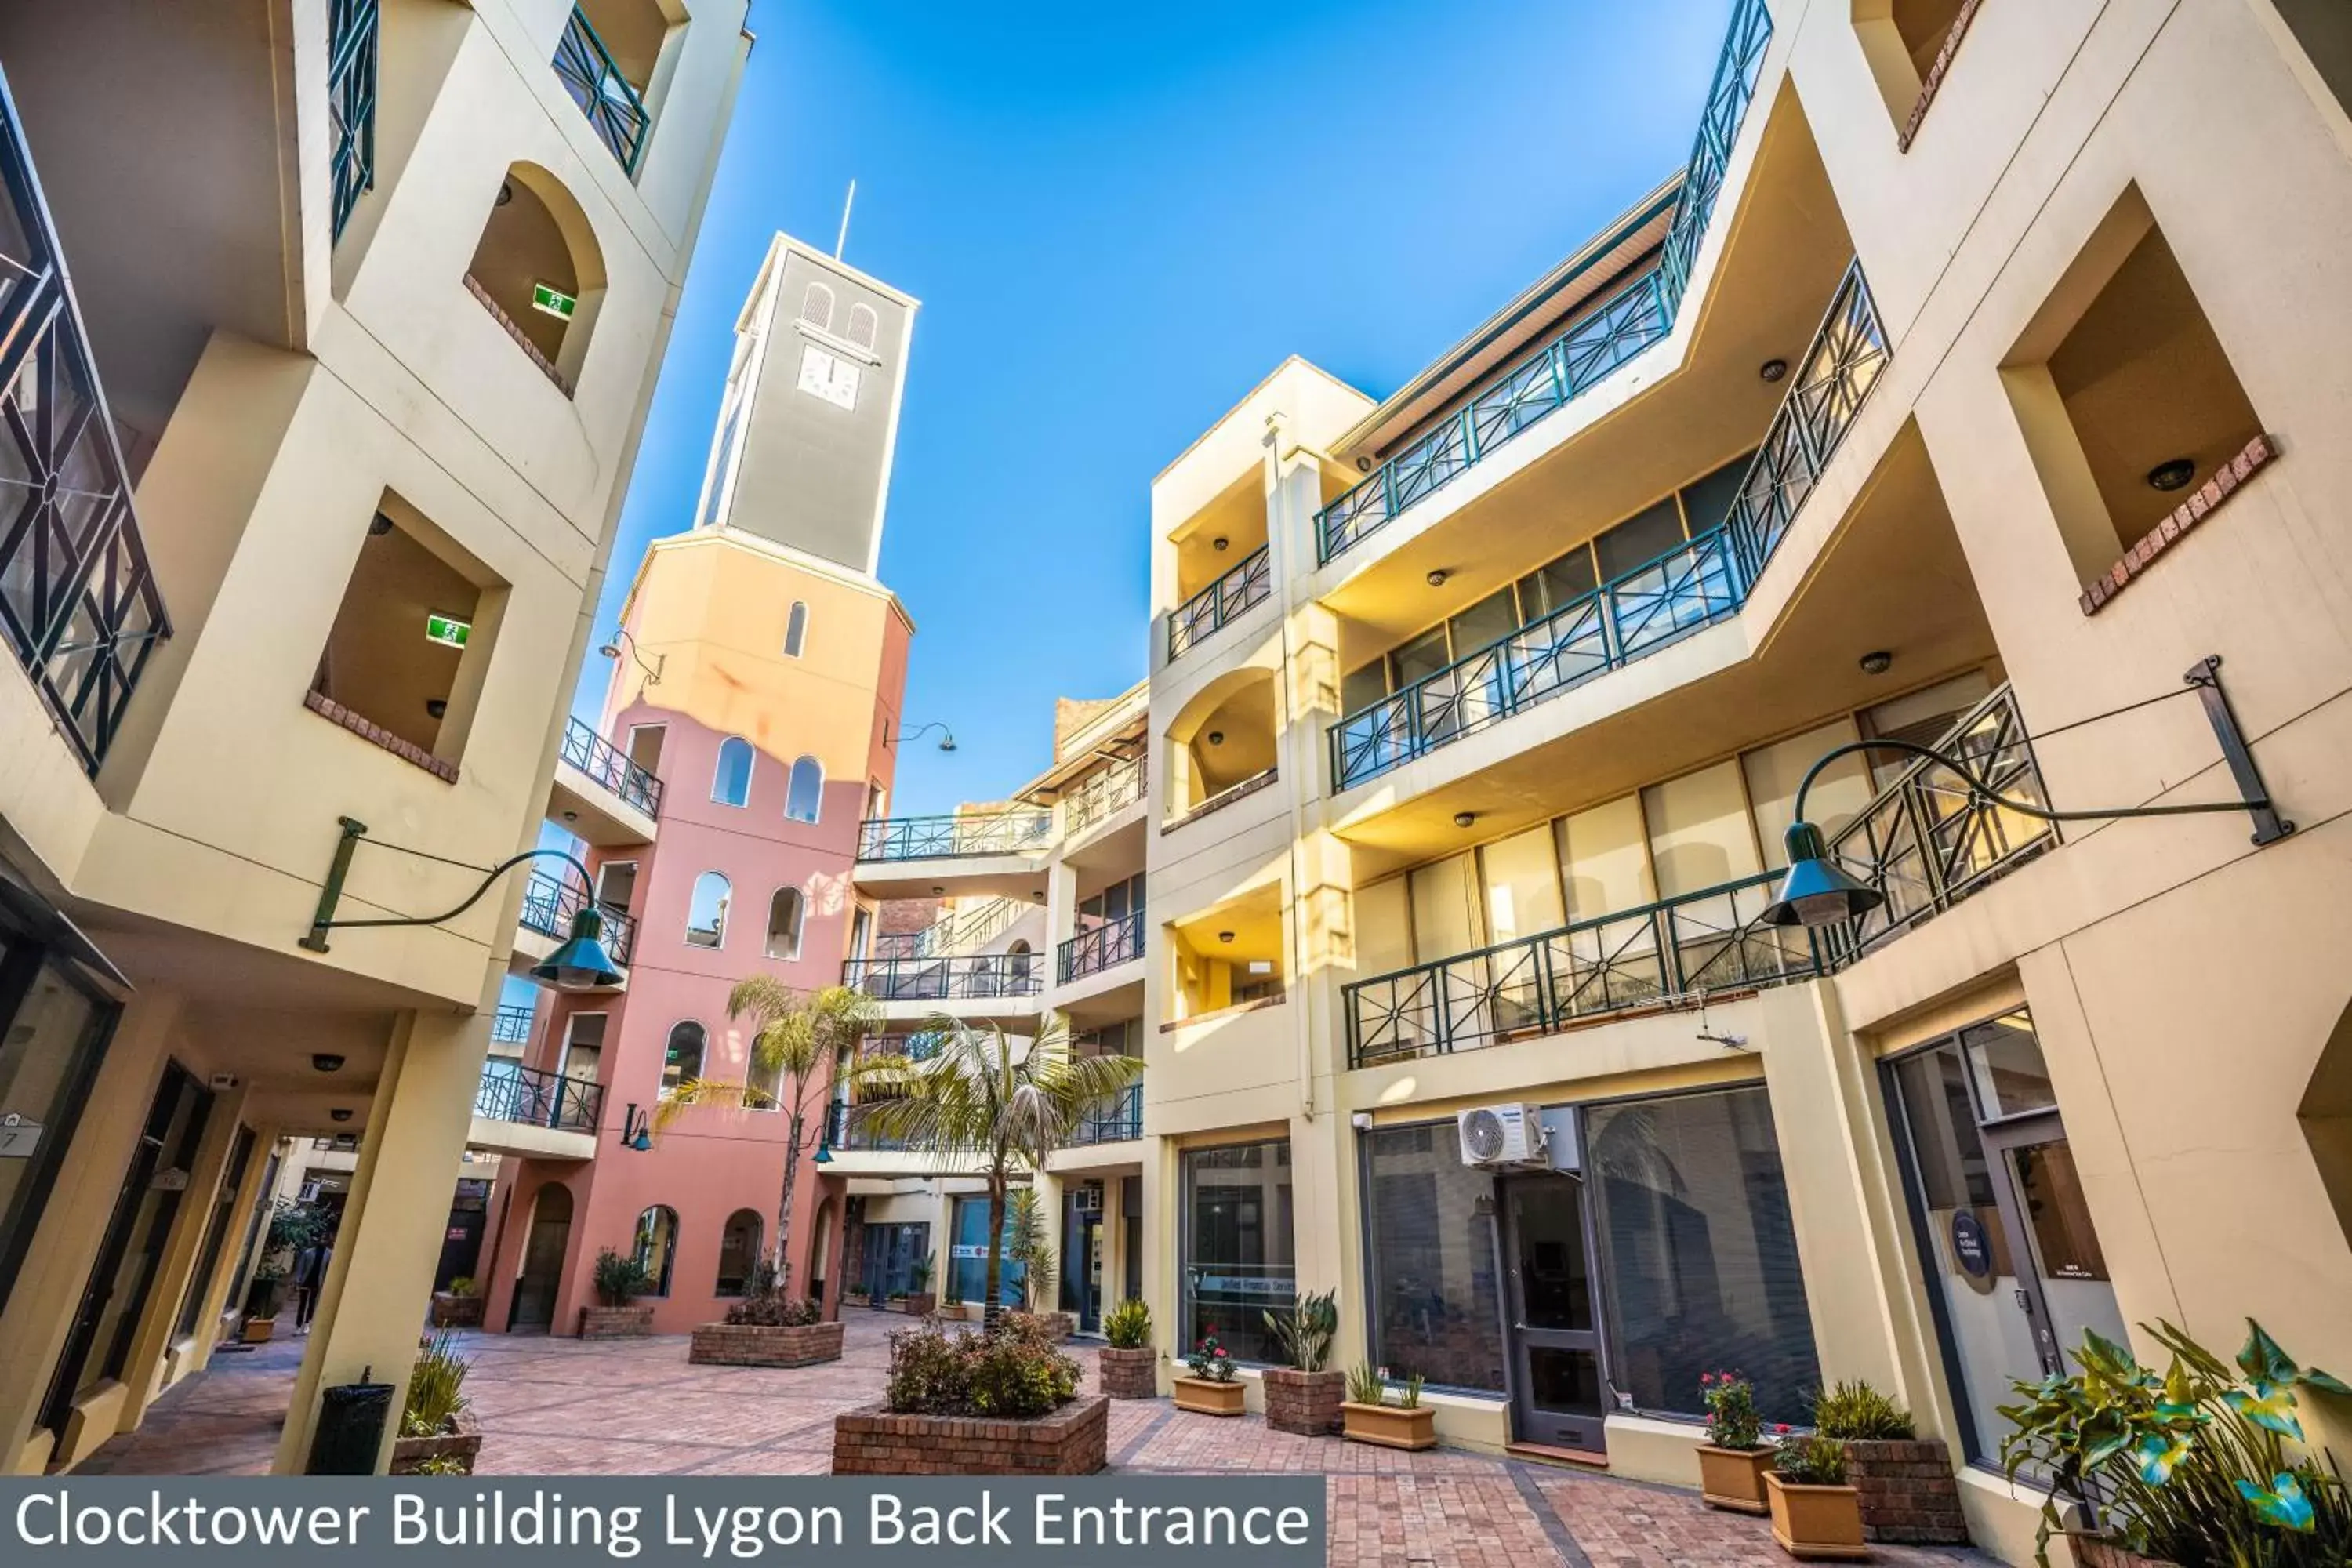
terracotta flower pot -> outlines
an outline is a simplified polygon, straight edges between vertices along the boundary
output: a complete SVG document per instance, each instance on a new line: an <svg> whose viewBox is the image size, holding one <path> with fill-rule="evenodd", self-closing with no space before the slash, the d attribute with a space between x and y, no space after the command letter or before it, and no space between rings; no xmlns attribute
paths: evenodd
<svg viewBox="0 0 2352 1568"><path fill-rule="evenodd" d="M1772 1533L1776 1543L1791 1555L1802 1559L1864 1559L1871 1555L1864 1537L1857 1491L1853 1487L1788 1484L1777 1472L1767 1472L1766 1480Z"/></svg>
<svg viewBox="0 0 2352 1568"><path fill-rule="evenodd" d="M1772 1448L1768 1446L1746 1450L1701 1444L1697 1448L1703 1501L1718 1509L1763 1516L1770 1510L1764 1479L1771 1466Z"/></svg>
<svg viewBox="0 0 2352 1568"><path fill-rule="evenodd" d="M250 1344L268 1342L274 1335L276 1321L274 1318L247 1318L244 1323L241 1335L243 1342Z"/></svg>
<svg viewBox="0 0 2352 1568"><path fill-rule="evenodd" d="M1350 1401L1342 1403L1343 1434L1349 1440L1401 1449L1420 1450L1435 1447L1434 1409L1429 1406L1403 1406L1362 1404Z"/></svg>
<svg viewBox="0 0 2352 1568"><path fill-rule="evenodd" d="M1244 1409L1244 1385L1238 1381L1219 1382L1179 1374L1172 1379L1173 1400L1178 1409L1215 1416L1240 1416Z"/></svg>

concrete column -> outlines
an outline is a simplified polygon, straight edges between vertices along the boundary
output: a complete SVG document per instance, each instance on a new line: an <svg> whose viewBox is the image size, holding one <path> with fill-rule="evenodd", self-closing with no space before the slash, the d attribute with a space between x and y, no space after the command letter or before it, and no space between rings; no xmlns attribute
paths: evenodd
<svg viewBox="0 0 2352 1568"><path fill-rule="evenodd" d="M1042 1225L1053 1257L1052 1277L1037 1281L1032 1298L1040 1311L1055 1311L1060 1309L1059 1278L1066 1239L1064 1234L1064 1184L1061 1176L1041 1170L1033 1176Z"/></svg>
<svg viewBox="0 0 2352 1568"><path fill-rule="evenodd" d="M1181 1191L1178 1177L1178 1148L1171 1140L1148 1137L1139 1181L1141 1185L1142 1268L1142 1294L1151 1316L1153 1343L1161 1352L1159 1373L1160 1392L1167 1393L1170 1361L1181 1358L1187 1346L1181 1343L1179 1300L1182 1277L1176 1259L1181 1228Z"/></svg>
<svg viewBox="0 0 2352 1568"><path fill-rule="evenodd" d="M242 1085L215 1098L167 1238L140 1325L134 1335L121 1380L129 1390L116 1428L121 1433L137 1429L151 1401L163 1387L184 1300L190 1289L204 1289L206 1282L193 1280L205 1237L214 1215L229 1154L250 1094L250 1085ZM192 1334L208 1346L212 1337L212 1323L200 1315Z"/></svg>
<svg viewBox="0 0 2352 1568"><path fill-rule="evenodd" d="M1345 1116L1328 1112L1319 1115L1293 1117L1290 1127L1297 1287L1301 1295L1337 1291L1340 1324L1332 1350L1333 1365L1346 1365L1366 1353L1361 1273L1356 1266L1355 1210L1345 1189L1354 1185L1341 1169L1352 1153L1352 1131Z"/></svg>
<svg viewBox="0 0 2352 1568"><path fill-rule="evenodd" d="M360 1159L273 1470L283 1475L304 1472L323 1387L359 1381L364 1372L377 1381L404 1385L426 1310L446 1227L448 1177L465 1147L473 1100L488 1049L492 1014L488 1008L470 1016L406 1014L396 1023L361 1145ZM387 1423L376 1469L386 1466L397 1421Z"/></svg>
<svg viewBox="0 0 2352 1568"><path fill-rule="evenodd" d="M233 1200L231 1224L214 1278L206 1284L206 1299L200 1311L197 1341L185 1354L185 1372L192 1373L204 1369L228 1326L227 1321L242 1305L252 1271L258 1265L259 1242L266 1231L269 1194L263 1182L270 1173L270 1158L282 1141L274 1124L256 1127L254 1149L242 1182ZM249 1233L257 1239L250 1257L246 1255L246 1238Z"/></svg>
<svg viewBox="0 0 2352 1568"><path fill-rule="evenodd" d="M1056 857L1045 869L1047 882L1045 932L1042 941L1043 961L1047 966L1044 980L1049 991L1060 982L1059 953L1061 943L1073 938L1076 932L1077 872Z"/></svg>

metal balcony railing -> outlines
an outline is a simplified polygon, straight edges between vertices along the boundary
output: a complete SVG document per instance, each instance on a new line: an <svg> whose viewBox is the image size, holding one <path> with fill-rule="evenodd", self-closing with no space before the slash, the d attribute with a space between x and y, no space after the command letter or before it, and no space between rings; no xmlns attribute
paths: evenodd
<svg viewBox="0 0 2352 1568"><path fill-rule="evenodd" d="M948 912L930 925L912 932L880 934L874 939L874 956L880 958L924 958L954 955L982 945L1003 932L1023 910L1034 906L1007 898L996 896L962 910Z"/></svg>
<svg viewBox="0 0 2352 1568"><path fill-rule="evenodd" d="M647 816L657 816L664 786L658 776L630 759L580 719L570 719L561 750L562 759Z"/></svg>
<svg viewBox="0 0 2352 1568"><path fill-rule="evenodd" d="M124 465L61 247L5 76L0 78L0 630L88 773L99 772L154 647L172 634L169 617L152 572Z"/></svg>
<svg viewBox="0 0 2352 1568"><path fill-rule="evenodd" d="M905 1139L884 1136L873 1129L867 1117L858 1113L860 1108L852 1104L835 1101L828 1105L825 1130L825 1142L833 1150L856 1152L902 1152L909 1146Z"/></svg>
<svg viewBox="0 0 2352 1568"><path fill-rule="evenodd" d="M1065 800L1065 833L1073 836L1141 799L1144 793L1143 761L1139 756L1089 773Z"/></svg>
<svg viewBox="0 0 2352 1568"><path fill-rule="evenodd" d="M494 1058L485 1062L473 1112L485 1120L594 1134L599 1128L603 1085L524 1066L509 1058Z"/></svg>
<svg viewBox="0 0 2352 1568"><path fill-rule="evenodd" d="M1910 765L1828 845L1832 860L1884 895L1885 904L1860 920L1822 932L1824 958L1843 966L2059 842L2055 826L1980 797L1949 772L1924 759ZM2000 795L2046 807L2049 804L2011 689L2004 685L1963 718L1931 748L1959 760Z"/></svg>
<svg viewBox="0 0 2352 1568"><path fill-rule="evenodd" d="M495 1011L490 1038L493 1042L509 1044L524 1043L529 1040L534 1017L534 1009L525 1006L501 1005Z"/></svg>
<svg viewBox="0 0 2352 1568"><path fill-rule="evenodd" d="M622 75L611 54L584 14L575 6L551 63L562 84L587 118L595 133L631 176L635 176L651 120L638 89Z"/></svg>
<svg viewBox="0 0 2352 1568"><path fill-rule="evenodd" d="M1002 953L955 957L852 959L844 963L843 984L882 1001L942 1001L998 999L1037 995L1042 990L1044 963L1035 953Z"/></svg>
<svg viewBox="0 0 2352 1568"><path fill-rule="evenodd" d="M1115 1098L1089 1110L1072 1136L1071 1144L1082 1146L1137 1139L1142 1136L1142 1084L1139 1082L1128 1085Z"/></svg>
<svg viewBox="0 0 2352 1568"><path fill-rule="evenodd" d="M1817 973L1814 950L1807 930L1759 924L1760 914L1775 897L1780 874L1770 873L1343 986L1350 1065L1360 1067L1487 1046L1552 1032L1580 1018L1666 1004L1687 994L1757 987Z"/></svg>
<svg viewBox="0 0 2352 1568"><path fill-rule="evenodd" d="M858 858L864 861L890 861L1015 853L1043 848L1053 840L1052 814L1033 809L917 817L868 819L861 823Z"/></svg>
<svg viewBox="0 0 2352 1568"><path fill-rule="evenodd" d="M1141 957L1143 951L1143 914L1139 910L1080 933L1057 947L1057 982L1064 984Z"/></svg>
<svg viewBox="0 0 2352 1568"><path fill-rule="evenodd" d="M1317 514L1318 563L1328 563L1554 411L1581 395L1671 331L1696 254L1722 187L1730 150L1755 91L1772 24L1762 0L1739 0L1726 37L1667 237L1655 261L1542 350L1472 395L1450 416Z"/></svg>
<svg viewBox="0 0 2352 1568"><path fill-rule="evenodd" d="M1173 661L1222 626L1267 598L1271 588L1270 557L1267 546L1261 545L1214 582L1179 606L1168 622L1169 658Z"/></svg>
<svg viewBox="0 0 2352 1568"><path fill-rule="evenodd" d="M545 873L536 872L530 874L518 922L524 928L560 942L569 938L571 920L588 903L584 893L575 885ZM635 922L625 911L614 906L601 903L596 907L604 921L603 942L615 962L625 968L633 957Z"/></svg>
<svg viewBox="0 0 2352 1568"><path fill-rule="evenodd" d="M1793 384L1769 426L1725 521L1525 627L1339 721L1328 731L1335 789L1345 790L1503 720L1738 612L1888 362L1888 351L1858 263L1848 268Z"/></svg>
<svg viewBox="0 0 2352 1568"><path fill-rule="evenodd" d="M339 239L362 195L373 188L374 173L374 124L377 88L380 18L378 0L329 0L328 68L328 101L331 144L331 239Z"/></svg>
<svg viewBox="0 0 2352 1568"><path fill-rule="evenodd" d="M1240 780L1166 821L1161 831L1169 831L1210 815L1273 784L1278 778L1278 767L1268 767L1261 772Z"/></svg>

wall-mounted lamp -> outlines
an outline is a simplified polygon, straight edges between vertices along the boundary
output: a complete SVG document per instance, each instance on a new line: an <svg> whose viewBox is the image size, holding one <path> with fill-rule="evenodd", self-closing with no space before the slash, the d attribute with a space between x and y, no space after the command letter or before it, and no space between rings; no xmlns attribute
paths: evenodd
<svg viewBox="0 0 2352 1568"><path fill-rule="evenodd" d="M660 683L667 655L660 652L653 656L653 662L648 664L633 636L625 627L615 626L613 639L602 645L598 650L601 656L609 659L618 659L625 648L632 659L646 675L647 686Z"/></svg>
<svg viewBox="0 0 2352 1568"><path fill-rule="evenodd" d="M636 1152L646 1152L651 1148L650 1131L650 1114L639 1110L635 1102L629 1102L625 1110L624 1125L619 1139L620 1147Z"/></svg>
<svg viewBox="0 0 2352 1568"><path fill-rule="evenodd" d="M937 748L943 752L955 752L957 744L951 732L944 723L935 721L909 730L901 727L895 735L886 727L883 742L886 749L894 748L905 741L918 737L935 730L940 731L941 737Z"/></svg>

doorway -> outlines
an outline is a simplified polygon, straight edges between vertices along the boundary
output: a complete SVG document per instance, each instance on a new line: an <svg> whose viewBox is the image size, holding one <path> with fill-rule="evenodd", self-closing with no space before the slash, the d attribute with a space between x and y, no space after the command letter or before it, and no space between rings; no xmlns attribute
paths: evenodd
<svg viewBox="0 0 2352 1568"><path fill-rule="evenodd" d="M551 1181L541 1187L536 1196L524 1249L523 1268L516 1284L508 1323L509 1331L544 1331L551 1328L566 1254L572 1215L572 1197L566 1186Z"/></svg>
<svg viewBox="0 0 2352 1568"><path fill-rule="evenodd" d="M1539 1173L1507 1176L1499 1183L1503 1214L1514 1434L1522 1441L1599 1453L1605 1450L1601 1357L1592 1258L1584 1220L1581 1179L1568 1173Z"/></svg>
<svg viewBox="0 0 2352 1568"><path fill-rule="evenodd" d="M1079 1332L1099 1332L1103 1305L1104 1268L1103 1244L1104 1220L1104 1184L1087 1181L1065 1191L1059 1308L1076 1316Z"/></svg>

